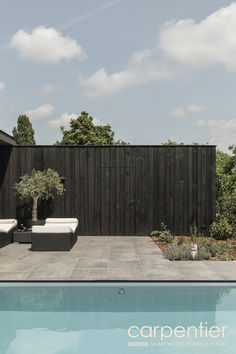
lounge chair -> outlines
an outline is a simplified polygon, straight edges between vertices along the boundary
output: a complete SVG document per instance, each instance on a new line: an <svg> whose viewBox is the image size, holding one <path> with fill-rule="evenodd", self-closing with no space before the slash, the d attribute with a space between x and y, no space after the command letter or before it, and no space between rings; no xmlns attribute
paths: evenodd
<svg viewBox="0 0 236 354"><path fill-rule="evenodd" d="M69 251L73 246L77 240L78 232L78 219L74 218L47 218L44 226L32 226L32 246L31 251Z"/></svg>
<svg viewBox="0 0 236 354"><path fill-rule="evenodd" d="M17 227L17 220L13 219L0 219L0 248L1 248L13 242L13 232Z"/></svg>

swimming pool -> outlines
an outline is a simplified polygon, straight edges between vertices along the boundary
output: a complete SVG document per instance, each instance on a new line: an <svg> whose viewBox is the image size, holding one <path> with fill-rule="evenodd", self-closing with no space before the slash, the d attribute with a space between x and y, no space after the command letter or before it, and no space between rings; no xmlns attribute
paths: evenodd
<svg viewBox="0 0 236 354"><path fill-rule="evenodd" d="M236 341L236 283L99 283L0 283L0 354L76 354L80 353L93 354L136 354L157 353L166 354L173 353L177 354L190 353L214 353L228 354L235 353Z"/></svg>

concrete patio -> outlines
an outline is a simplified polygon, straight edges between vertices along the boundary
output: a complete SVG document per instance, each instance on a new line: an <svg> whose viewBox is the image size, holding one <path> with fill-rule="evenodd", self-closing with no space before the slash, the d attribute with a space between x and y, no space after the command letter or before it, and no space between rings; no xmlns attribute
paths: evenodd
<svg viewBox="0 0 236 354"><path fill-rule="evenodd" d="M112 237L108 236L98 237L89 237L79 237L77 242L71 251L67 252L34 252L30 251L31 244L22 244L14 243L0 249L0 280L236 280L236 262L196 261L188 261L172 262L164 258L160 250L149 237Z"/></svg>

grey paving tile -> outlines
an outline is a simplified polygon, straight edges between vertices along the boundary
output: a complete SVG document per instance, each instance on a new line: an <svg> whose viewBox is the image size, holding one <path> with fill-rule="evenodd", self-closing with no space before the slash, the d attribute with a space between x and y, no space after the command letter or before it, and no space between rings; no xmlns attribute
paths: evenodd
<svg viewBox="0 0 236 354"><path fill-rule="evenodd" d="M172 262L164 258L162 252L152 240L146 236L137 237L113 236L106 236L102 237L94 236L88 237L79 237L78 241L70 252L31 252L29 244L21 244L15 243L0 249L0 280L65 280L69 279L74 280L178 280L236 280L236 262L219 262L201 261L199 262L189 261Z"/></svg>
<svg viewBox="0 0 236 354"><path fill-rule="evenodd" d="M172 276L174 275L171 274L167 274L169 275L161 276L162 275L157 276L153 275L149 275L145 277L145 280L151 280L149 281L158 280L172 281L181 280L185 280L183 276L178 276L178 278Z"/></svg>
<svg viewBox="0 0 236 354"><path fill-rule="evenodd" d="M217 272L217 275L221 277L221 279L226 280L232 280L236 281L236 275L235 273L223 272Z"/></svg>
<svg viewBox="0 0 236 354"><path fill-rule="evenodd" d="M70 276L70 279L73 280L90 280L88 274L88 270L86 269L80 269L78 270L74 270Z"/></svg>
<svg viewBox="0 0 236 354"><path fill-rule="evenodd" d="M41 264L35 267L34 270L35 272L39 271L40 272L51 272L60 274L65 274L73 271L75 267L75 264L71 263L68 263L59 262L55 263L47 263Z"/></svg>
<svg viewBox="0 0 236 354"><path fill-rule="evenodd" d="M80 258L77 263L75 269L84 268L104 268L108 267L108 260L96 259L92 259L88 257L84 258Z"/></svg>
<svg viewBox="0 0 236 354"><path fill-rule="evenodd" d="M135 271L128 269L113 268L109 268L108 271L108 277L113 278L119 277L128 278L131 280L137 278L137 277L141 279L141 278L144 279L144 275L141 269L136 269Z"/></svg>
<svg viewBox="0 0 236 354"><path fill-rule="evenodd" d="M0 272L0 280L29 280L30 273L28 272Z"/></svg>
<svg viewBox="0 0 236 354"><path fill-rule="evenodd" d="M27 271L31 271L37 267L37 264L36 264L32 262L21 262L17 261L9 262L8 261L4 263L1 263L1 268L0 266L1 272L11 273L9 272L20 272L27 273Z"/></svg>
<svg viewBox="0 0 236 354"><path fill-rule="evenodd" d="M138 260L122 260L122 261L114 259L110 259L108 266L110 268L128 269L138 269L140 268L140 264L139 264Z"/></svg>
<svg viewBox="0 0 236 354"><path fill-rule="evenodd" d="M130 277L124 277L126 276L119 277L115 277L111 276L113 277L107 277L106 280L114 281L118 280L122 281L126 280L124 281L134 280L136 279L130 279Z"/></svg>
<svg viewBox="0 0 236 354"><path fill-rule="evenodd" d="M97 277L95 276L99 277L104 278L102 277L107 277L108 273L108 269L106 268L92 268L88 270L88 276L91 277Z"/></svg>
<svg viewBox="0 0 236 354"><path fill-rule="evenodd" d="M28 280L41 280L45 281L52 280L70 280L71 275L67 272L66 274L59 274L43 272L41 273L37 272L32 274L28 277Z"/></svg>

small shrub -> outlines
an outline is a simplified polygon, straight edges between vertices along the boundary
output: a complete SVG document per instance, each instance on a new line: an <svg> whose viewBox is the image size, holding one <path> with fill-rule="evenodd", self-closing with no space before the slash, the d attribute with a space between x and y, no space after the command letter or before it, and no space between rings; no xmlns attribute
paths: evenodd
<svg viewBox="0 0 236 354"><path fill-rule="evenodd" d="M181 260L190 260L191 258L191 245L180 245L176 244L168 247L168 248L164 253L165 257L170 260L174 261ZM224 252L218 248L218 246L211 241L209 240L203 240L205 241L201 241L198 245L198 250L196 258L196 260L209 259L218 255L220 255Z"/></svg>
<svg viewBox="0 0 236 354"><path fill-rule="evenodd" d="M220 255L220 250L218 246L216 244L212 244L209 248L209 250L211 253L212 257L217 257L215 256Z"/></svg>
<svg viewBox="0 0 236 354"><path fill-rule="evenodd" d="M212 255L210 249L202 245L198 245L198 250L196 258L196 260L209 259L213 256Z"/></svg>
<svg viewBox="0 0 236 354"><path fill-rule="evenodd" d="M221 256L221 260L224 261L228 261L228 255L225 251Z"/></svg>
<svg viewBox="0 0 236 354"><path fill-rule="evenodd" d="M182 236L178 238L177 245L180 246L184 244L184 237Z"/></svg>
<svg viewBox="0 0 236 354"><path fill-rule="evenodd" d="M203 239L199 242L198 246L200 247L197 247L201 250L202 247L206 249L209 254L210 252L211 257L214 257L221 254L221 250L219 246L221 246L214 243L213 240L207 239ZM207 259L209 259L208 257Z"/></svg>
<svg viewBox="0 0 236 354"><path fill-rule="evenodd" d="M221 218L215 221L211 224L210 231L210 235L214 238L218 240L225 240L230 238L233 237L233 231L232 227L229 223L225 217L221 217Z"/></svg>
<svg viewBox="0 0 236 354"><path fill-rule="evenodd" d="M190 254L191 246L189 245L178 246L176 245L171 245L173 246L169 246L167 250L164 253L165 257L170 260L175 261L179 260L190 259Z"/></svg>
<svg viewBox="0 0 236 354"><path fill-rule="evenodd" d="M220 209L221 215L223 215L224 216L232 227L233 231L233 237L236 237L236 186L235 188L231 193L227 194L225 194L223 198L221 200L221 211Z"/></svg>
<svg viewBox="0 0 236 354"><path fill-rule="evenodd" d="M193 244L196 244L197 239L199 234L198 231L196 224L195 223L193 227L190 227L190 231L191 241Z"/></svg>
<svg viewBox="0 0 236 354"><path fill-rule="evenodd" d="M203 246L207 248L212 246L213 242L211 239L200 239L200 241L198 243Z"/></svg>
<svg viewBox="0 0 236 354"><path fill-rule="evenodd" d="M222 253L227 252L229 250L229 246L228 246L227 242L222 241L222 243L221 241L218 245L219 252Z"/></svg>
<svg viewBox="0 0 236 354"><path fill-rule="evenodd" d="M174 237L170 234L164 234L161 236L163 241L169 244L173 243L174 239Z"/></svg>
<svg viewBox="0 0 236 354"><path fill-rule="evenodd" d="M161 231L155 230L151 232L151 236L159 236L161 233Z"/></svg>
<svg viewBox="0 0 236 354"><path fill-rule="evenodd" d="M157 236L159 242L165 242L169 244L173 242L174 238L169 231L164 223L161 223L161 229L159 232L158 230L152 231L151 236Z"/></svg>

